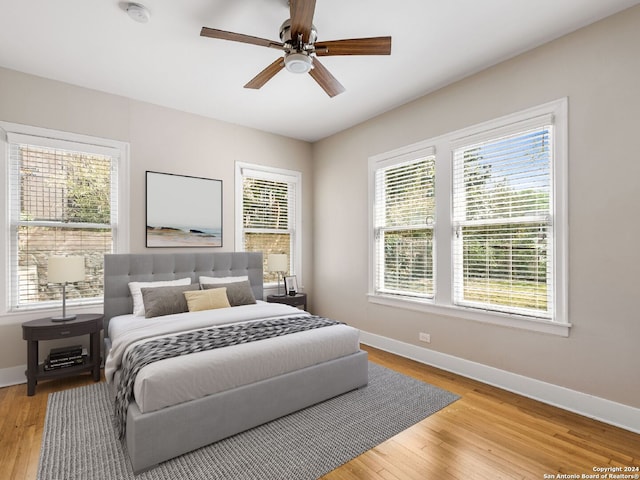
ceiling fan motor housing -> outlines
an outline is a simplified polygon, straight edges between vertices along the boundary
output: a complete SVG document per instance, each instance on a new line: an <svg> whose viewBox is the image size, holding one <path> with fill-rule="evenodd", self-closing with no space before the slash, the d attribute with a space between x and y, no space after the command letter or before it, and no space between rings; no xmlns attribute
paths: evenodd
<svg viewBox="0 0 640 480"><path fill-rule="evenodd" d="M297 38L292 43L291 32L291 20L287 18L282 24L280 28L280 38L283 43L287 43L291 45L295 48L297 47ZM313 45L317 39L317 31L314 25L311 25L311 29L308 42L303 46L305 47Z"/></svg>
<svg viewBox="0 0 640 480"><path fill-rule="evenodd" d="M287 18L280 27L280 39L288 48L284 58L285 68L292 73L308 73L313 67L313 61L310 54L314 52L313 45L317 38L317 31L312 24L308 42L302 45L297 38L292 40L291 35L291 20Z"/></svg>

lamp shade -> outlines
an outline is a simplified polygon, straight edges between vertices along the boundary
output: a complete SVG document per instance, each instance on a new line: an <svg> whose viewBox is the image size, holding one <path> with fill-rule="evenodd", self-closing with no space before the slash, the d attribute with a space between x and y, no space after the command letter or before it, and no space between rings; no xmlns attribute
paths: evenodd
<svg viewBox="0 0 640 480"><path fill-rule="evenodd" d="M267 257L267 270L271 272L285 272L289 270L288 257L286 254L269 254Z"/></svg>
<svg viewBox="0 0 640 480"><path fill-rule="evenodd" d="M83 256L51 256L48 260L48 281L51 283L69 283L81 281L85 280L85 265Z"/></svg>

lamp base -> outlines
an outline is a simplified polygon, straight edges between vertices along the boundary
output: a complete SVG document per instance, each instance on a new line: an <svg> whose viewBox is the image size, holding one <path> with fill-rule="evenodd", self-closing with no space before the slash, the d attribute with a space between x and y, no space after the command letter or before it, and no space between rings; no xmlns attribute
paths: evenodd
<svg viewBox="0 0 640 480"><path fill-rule="evenodd" d="M76 315L74 314L70 314L72 315L65 315L61 316L51 317L51 320L55 322L67 321L72 320L76 318Z"/></svg>

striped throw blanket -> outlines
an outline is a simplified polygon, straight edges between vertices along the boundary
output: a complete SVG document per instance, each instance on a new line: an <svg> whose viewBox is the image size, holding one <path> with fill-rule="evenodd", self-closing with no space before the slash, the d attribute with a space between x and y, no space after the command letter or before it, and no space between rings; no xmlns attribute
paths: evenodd
<svg viewBox="0 0 640 480"><path fill-rule="evenodd" d="M342 324L340 322L317 316L291 316L231 324L182 333L171 336L154 339L131 348L124 357L115 400L115 427L119 438L123 439L125 434L127 410L130 402L133 398L133 388L137 374L145 366L155 361L223 347L241 344L280 336L328 326Z"/></svg>

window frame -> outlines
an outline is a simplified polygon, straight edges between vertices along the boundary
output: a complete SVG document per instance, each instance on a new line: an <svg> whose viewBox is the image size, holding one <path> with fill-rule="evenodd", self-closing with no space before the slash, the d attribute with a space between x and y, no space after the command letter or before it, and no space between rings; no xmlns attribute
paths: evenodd
<svg viewBox="0 0 640 480"><path fill-rule="evenodd" d="M0 121L0 160L2 164L0 171L0 182L3 186L5 193L0 199L0 221L5 227L5 234L0 236L0 269L5 279L5 287L0 293L0 314L12 315L22 315L36 312L40 314L44 311L56 311L59 307L58 302L43 302L18 307L14 301L13 294L16 290L12 264L13 259L18 257L11 254L17 247L14 242L15 232L11 224L12 219L10 191L11 174L10 143L8 136L21 137L30 137L32 144L55 148L81 150L86 149L88 153L107 149L116 150L118 154L117 177L117 221L112 223L113 253L129 252L129 143L86 135L8 122ZM102 304L102 296L67 302L73 310L83 306Z"/></svg>
<svg viewBox="0 0 640 480"><path fill-rule="evenodd" d="M380 295L396 296L429 299L433 299L435 295L435 248L432 246L432 252L431 264L434 277L430 279L433 285L431 293L407 292L404 296L401 292L382 286L385 275L380 272L377 267L385 264L384 251L384 235L388 232L397 232L411 230L422 230L431 232L431 243L434 244L434 222L428 223L426 217L424 224L411 225L406 224L388 226L385 220L384 225L380 225L380 216L386 212L386 204L376 202L377 192L374 186L373 213L374 242L375 256L375 263L376 275L374 276L373 291ZM395 157L388 161L384 161L379 164L373 173L373 184L378 184L377 176L379 172L386 171L391 168L417 164L423 161L435 164L435 152L433 148L424 148L408 154ZM435 217L434 211L431 217ZM383 196L386 201L386 195Z"/></svg>
<svg viewBox="0 0 640 480"><path fill-rule="evenodd" d="M302 257L302 173L298 171L244 162L235 161L235 212L234 216L235 222L235 251L244 251L243 202L243 180L245 176L242 171L256 172L260 178L266 178L270 180L291 182L295 184L295 197L293 201L293 213L289 214L294 223L291 233L291 239L290 248L293 253L289 258L290 270L288 276L296 275L299 283L299 288L303 289ZM277 282L264 283L264 288L277 288Z"/></svg>
<svg viewBox="0 0 640 480"><path fill-rule="evenodd" d="M369 180L369 276L368 302L424 312L568 337L570 328L567 303L568 279L568 98L560 99L484 122L423 141L370 157L368 162ZM495 132L504 131L512 126L525 125L541 117L550 115L553 119L554 138L553 147L553 162L551 166L552 218L554 234L551 240L554 283L554 309L551 319L544 319L518 314L483 310L454 304L453 282L454 278L453 240L455 233L455 225L453 217L453 150L471 140L491 137ZM436 217L434 227L434 268L435 296L433 300L375 293L375 278L376 274L374 206L375 194L375 173L378 168L417 157L424 149L434 149L436 158L435 188L436 206Z"/></svg>

